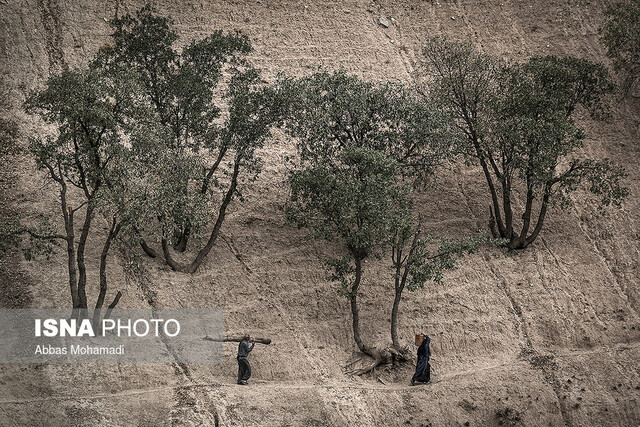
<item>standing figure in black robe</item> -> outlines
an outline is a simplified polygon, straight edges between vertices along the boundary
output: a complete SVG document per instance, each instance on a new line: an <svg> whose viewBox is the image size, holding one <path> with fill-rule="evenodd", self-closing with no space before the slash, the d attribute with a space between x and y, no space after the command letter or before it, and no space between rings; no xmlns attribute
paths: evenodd
<svg viewBox="0 0 640 427"><path fill-rule="evenodd" d="M248 360L248 356L255 346L255 341L249 348L249 344L250 336L247 334L245 334L241 342L239 343L237 356L238 366L238 374L237 385L248 385L248 380L251 376L251 368Z"/></svg>
<svg viewBox="0 0 640 427"><path fill-rule="evenodd" d="M423 339L422 344L418 347L417 354L417 361L415 373L412 378L411 385L428 384L430 383L430 365L429 361L430 357L430 339L428 335L423 334Z"/></svg>

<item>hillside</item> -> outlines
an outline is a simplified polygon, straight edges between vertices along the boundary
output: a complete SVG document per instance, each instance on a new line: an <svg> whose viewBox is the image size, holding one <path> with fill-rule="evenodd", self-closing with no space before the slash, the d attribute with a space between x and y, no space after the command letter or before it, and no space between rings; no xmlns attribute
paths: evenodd
<svg viewBox="0 0 640 427"><path fill-rule="evenodd" d="M344 374L343 368L355 354L347 302L327 280L321 261L334 253L337 247L306 241L304 232L288 226L279 208L286 197L284 157L294 149L279 132L262 151L265 170L245 194L246 202L233 204L219 242L195 275L176 274L158 262L151 265L150 287L156 307L224 308L226 331L259 333L272 338L272 345L256 347L251 360L254 374L250 388L235 386L235 345L225 346L225 363L194 365L0 365L0 425L510 425L640 425L640 172L640 100L632 95L617 99L609 122L582 121L589 138L584 154L609 158L628 169L631 194L621 208L600 216L590 198L575 193L573 207L567 211L552 210L540 238L526 251L505 255L496 249L485 249L463 260L458 270L446 276L444 284L406 295L401 310L400 338L410 346L415 332L424 331L432 337L433 385L415 388L408 385L413 366L356 378ZM343 68L370 80L414 80L422 40L438 34L473 42L479 49L518 60L536 54L568 54L608 63L597 34L605 5L591 1L350 1L238 0L223 2L153 1L159 12L172 16L183 41L220 29L240 29L251 37L255 50L250 59L270 81L279 71L299 76L320 67ZM23 143L40 125L18 108L28 92L60 69L84 65L109 36L108 18L140 8L145 2L80 0L0 0L0 72L9 84ZM486 226L488 210L486 186L479 169L450 164L434 189L419 195L418 203L431 233L460 235ZM66 307L70 303L63 250L48 260L25 262L17 252L2 258L0 265L0 307ZM57 219L56 194L39 178L32 161L19 155L0 171L1 207L5 212ZM384 260L368 262L361 310L363 333L385 344L388 334L393 285ZM111 272L111 289L123 291L120 307L146 307L150 303L148 290L125 280L117 265ZM88 259L97 260L101 246L88 247ZM388 29L377 23L380 16L395 19ZM95 300L97 286L90 285L90 300Z"/></svg>

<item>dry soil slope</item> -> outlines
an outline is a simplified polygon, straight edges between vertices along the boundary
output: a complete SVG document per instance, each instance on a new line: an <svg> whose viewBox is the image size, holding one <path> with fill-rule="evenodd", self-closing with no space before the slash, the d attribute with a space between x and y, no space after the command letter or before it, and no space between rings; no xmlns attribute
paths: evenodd
<svg viewBox="0 0 640 427"><path fill-rule="evenodd" d="M273 345L254 351L254 386L242 389L234 385L234 349L229 345L222 365L174 366L3 366L0 387L0 424L124 424L201 423L281 425L366 425L429 425L498 424L497 411L515 410L527 425L638 425L640 421L639 323L638 258L638 102L630 99L617 102L611 123L584 122L590 138L584 153L610 157L629 168L632 194L621 210L599 218L589 200L578 194L570 212L552 212L543 236L527 251L505 257L489 249L467 259L458 271L447 277L446 285L408 296L402 310L402 338L409 344L415 331L424 330L433 336L433 362L437 384L417 390L406 386L411 367L379 375L383 381L346 377L340 368L351 358L353 350L347 305L327 283L320 260L336 249L304 241L303 234L286 226L278 207L285 197L283 158L292 148L281 138L275 138L264 151L265 172L247 193L247 203L234 206L217 247L199 273L186 277L155 264L153 282L158 307L224 307L228 331L258 331L275 339ZM300 75L319 67L341 67L371 79L413 80L421 40L437 33L472 41L483 50L516 59L543 53L570 54L607 61L596 37L604 5L588 1L489 2L447 1L350 2L242 1L226 2L153 2L161 12L171 14L184 39L202 36L216 28L241 29L250 35L256 48L252 58L269 79L281 71ZM107 20L117 12L135 11L143 2L13 0L0 2L0 68L13 87L17 106L26 92L64 65L81 66L109 36ZM441 181L440 191L421 195L421 208L434 232L464 233L486 224L487 204L485 189L478 170L452 165ZM31 305L43 307L68 304L63 259L55 256L51 261L3 267L7 273L28 281ZM363 302L364 333L383 342L387 335L390 281L381 264L369 263ZM15 210L55 216L51 192L41 188L31 163L21 158L10 170L16 181L4 194ZM125 283L115 268L111 287L123 290L122 307L147 305L140 287ZM25 133L37 131L37 123L15 110ZM396 21L388 30L376 23L381 14Z"/></svg>

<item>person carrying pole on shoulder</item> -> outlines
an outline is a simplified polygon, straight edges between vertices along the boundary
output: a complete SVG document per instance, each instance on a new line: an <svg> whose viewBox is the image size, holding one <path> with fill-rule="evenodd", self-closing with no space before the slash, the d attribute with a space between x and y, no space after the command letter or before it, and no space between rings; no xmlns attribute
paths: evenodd
<svg viewBox="0 0 640 427"><path fill-rule="evenodd" d="M238 349L237 357L238 365L238 374L237 385L248 385L248 381L251 376L251 367L248 358L249 353L254 349L255 343L251 339L249 334L245 334L239 344ZM249 341L252 344L249 348Z"/></svg>

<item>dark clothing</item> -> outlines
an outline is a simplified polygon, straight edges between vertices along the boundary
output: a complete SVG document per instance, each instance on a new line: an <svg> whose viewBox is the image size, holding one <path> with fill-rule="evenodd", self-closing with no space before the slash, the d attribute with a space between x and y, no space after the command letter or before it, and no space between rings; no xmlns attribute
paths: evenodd
<svg viewBox="0 0 640 427"><path fill-rule="evenodd" d="M240 384L247 381L251 376L251 368L248 359L245 357L238 357L238 378L237 382Z"/></svg>
<svg viewBox="0 0 640 427"><path fill-rule="evenodd" d="M255 345L254 342L250 348L246 340L243 340L239 343L237 356L238 366L238 384L245 382L251 377L251 368L249 362L247 358L249 354L253 349Z"/></svg>
<svg viewBox="0 0 640 427"><path fill-rule="evenodd" d="M255 345L255 343L254 342L250 348L246 340L243 340L239 343L237 356L238 358L242 357L246 358L253 349Z"/></svg>
<svg viewBox="0 0 640 427"><path fill-rule="evenodd" d="M430 356L430 338L426 335L423 342L419 347L417 352L418 360L417 358L416 370L414 375L411 382L426 382L430 381L430 366L429 362Z"/></svg>

